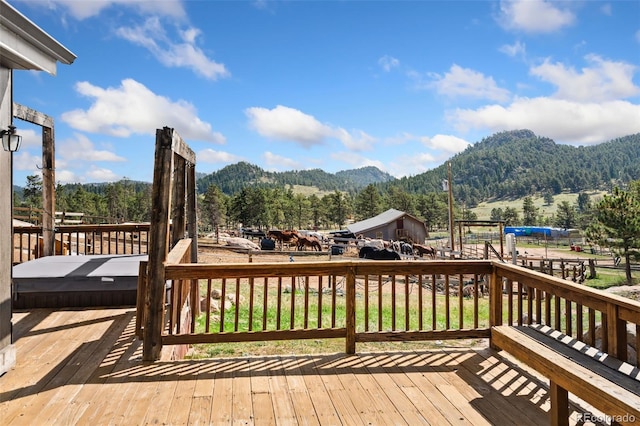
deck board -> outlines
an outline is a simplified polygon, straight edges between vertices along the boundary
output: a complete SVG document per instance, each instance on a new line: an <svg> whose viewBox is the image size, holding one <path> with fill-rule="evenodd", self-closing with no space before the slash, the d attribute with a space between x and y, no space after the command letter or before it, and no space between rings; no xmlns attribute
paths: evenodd
<svg viewBox="0 0 640 426"><path fill-rule="evenodd" d="M134 335L135 314L131 308L112 309L38 310L14 313L17 356L17 366L0 377L0 423L10 425L33 425L88 424L94 426L113 424L148 424L351 425L416 425L420 424L445 425L495 424L534 425L548 423L548 383L503 355L488 348L441 348L380 353L292 355L205 359L148 363L141 361L141 344ZM572 426L586 409L582 401L572 401Z"/></svg>

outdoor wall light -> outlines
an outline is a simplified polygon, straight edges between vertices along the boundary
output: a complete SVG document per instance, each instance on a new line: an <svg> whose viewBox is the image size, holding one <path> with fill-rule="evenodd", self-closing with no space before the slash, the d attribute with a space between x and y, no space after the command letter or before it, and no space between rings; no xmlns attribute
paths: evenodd
<svg viewBox="0 0 640 426"><path fill-rule="evenodd" d="M22 137L16 133L16 129L14 125L9 125L7 130L0 130L0 136L2 140L2 146L5 151L16 152L19 148L21 143Z"/></svg>

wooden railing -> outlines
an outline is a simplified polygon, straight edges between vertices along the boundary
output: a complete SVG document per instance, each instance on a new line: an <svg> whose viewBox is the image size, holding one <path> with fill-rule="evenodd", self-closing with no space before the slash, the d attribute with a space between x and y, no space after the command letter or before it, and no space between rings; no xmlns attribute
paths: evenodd
<svg viewBox="0 0 640 426"><path fill-rule="evenodd" d="M494 274L491 283L491 325L511 325L544 324L590 346L598 347L600 351L623 361L628 361L635 365L640 365L640 357L636 351L630 351L628 345L640 349L640 303L631 299L594 289L539 272L526 269L518 266L501 263L493 263ZM630 353L634 354L633 358L629 357Z"/></svg>
<svg viewBox="0 0 640 426"><path fill-rule="evenodd" d="M530 259L521 259L519 264L532 270L537 270L544 273L561 277L563 279L571 279L573 282L582 283L587 279L587 268L585 260L577 259L561 259L541 258L536 260Z"/></svg>
<svg viewBox="0 0 640 426"><path fill-rule="evenodd" d="M166 300L165 320L161 338L162 345L187 345L206 343L338 338L345 339L345 352L354 354L357 342L367 342L490 338L492 325L545 324L622 360L627 360L627 324L640 331L640 303L519 266L489 260L455 261L339 261L231 264L191 264L186 253L171 255L164 268L164 276L172 288ZM633 364L638 362L638 356L634 354Z"/></svg>
<svg viewBox="0 0 640 426"><path fill-rule="evenodd" d="M162 345L301 339L344 338L347 352L354 353L356 342L369 342L401 340L438 340L458 338L489 338L489 310L484 277L491 273L491 261L452 262L448 261L324 261L319 262L225 264L186 264L166 262L165 277L171 284L171 293L167 298L166 327L162 336ZM184 309L195 311L194 307L188 308L184 301L194 301L193 291L200 291L202 314L190 316L191 322L187 327L180 321Z"/></svg>
<svg viewBox="0 0 640 426"><path fill-rule="evenodd" d="M119 224L117 225L61 225L54 228L55 240L55 254L59 255L112 254L144 254L148 252L147 242L150 224ZM43 256L42 231L42 226L15 226L13 230L14 236L13 264L20 263Z"/></svg>

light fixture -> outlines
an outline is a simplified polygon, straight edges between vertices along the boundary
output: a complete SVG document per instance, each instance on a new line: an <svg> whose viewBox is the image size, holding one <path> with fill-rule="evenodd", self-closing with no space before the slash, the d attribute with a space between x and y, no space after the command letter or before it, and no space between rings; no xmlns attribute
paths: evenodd
<svg viewBox="0 0 640 426"><path fill-rule="evenodd" d="M7 130L0 130L0 136L2 140L2 146L5 151L16 152L19 148L21 143L22 137L16 133L16 129L14 125L9 125Z"/></svg>

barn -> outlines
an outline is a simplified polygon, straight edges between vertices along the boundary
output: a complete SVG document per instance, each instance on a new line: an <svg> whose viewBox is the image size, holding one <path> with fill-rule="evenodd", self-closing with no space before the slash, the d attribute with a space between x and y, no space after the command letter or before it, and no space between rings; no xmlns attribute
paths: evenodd
<svg viewBox="0 0 640 426"><path fill-rule="evenodd" d="M423 221L407 213L394 209L390 209L374 217L348 225L347 229L357 236L361 235L373 239L394 240L409 239L413 242L423 244L427 236L427 229Z"/></svg>

